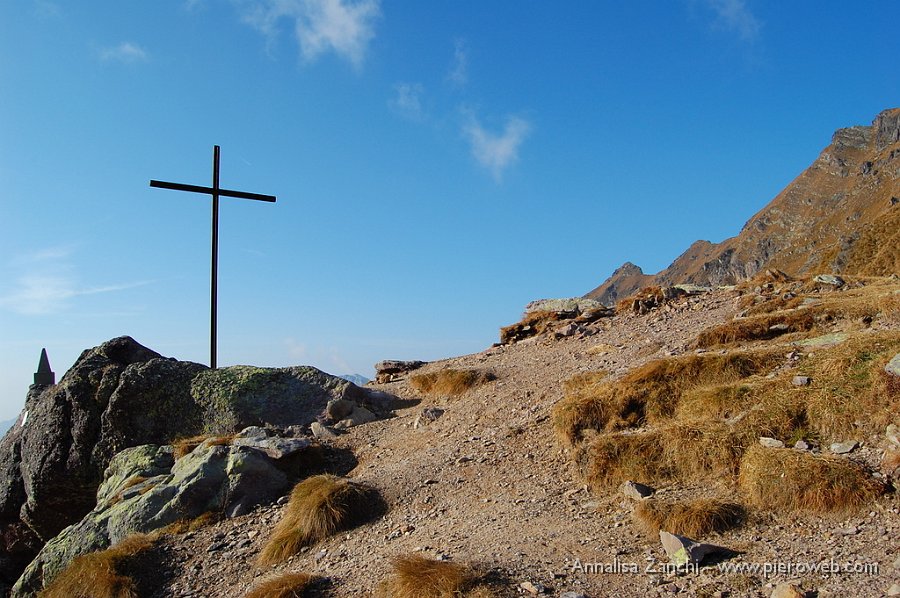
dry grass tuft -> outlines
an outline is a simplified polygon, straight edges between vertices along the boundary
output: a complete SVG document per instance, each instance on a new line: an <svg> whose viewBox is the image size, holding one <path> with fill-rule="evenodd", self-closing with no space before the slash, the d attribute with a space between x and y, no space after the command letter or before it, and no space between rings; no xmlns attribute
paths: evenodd
<svg viewBox="0 0 900 598"><path fill-rule="evenodd" d="M77 557L54 579L48 587L38 595L42 598L138 598L136 583L122 571L124 563L130 558L152 547L157 539L157 535L146 535L140 534L127 537L113 547L102 551L85 554Z"/></svg>
<svg viewBox="0 0 900 598"><path fill-rule="evenodd" d="M257 584L246 594L244 598L301 598L307 594L307 590L312 582L316 579L314 576L304 573L298 572L286 572L265 579L261 582Z"/></svg>
<svg viewBox="0 0 900 598"><path fill-rule="evenodd" d="M471 389L497 379L493 373L469 369L463 370L445 369L435 372L414 375L410 377L410 386L414 389L427 395L448 396L458 396Z"/></svg>
<svg viewBox="0 0 900 598"><path fill-rule="evenodd" d="M634 512L634 517L639 526L646 532L654 536L661 530L694 538L701 537L712 532L722 532L737 526L745 517L745 510L741 505L716 499L705 498L688 501L671 503L654 500L646 500L639 503Z"/></svg>
<svg viewBox="0 0 900 598"><path fill-rule="evenodd" d="M752 352L742 352L695 354L656 360L634 370L616 381L581 384L576 381L571 383L572 390L553 408L554 426L560 436L569 444L574 444L580 440L585 430L608 431L649 424L664 423L675 415L681 397L692 389L707 385L737 382L773 367L782 357L777 348Z"/></svg>
<svg viewBox="0 0 900 598"><path fill-rule="evenodd" d="M582 445L576 447L575 459L582 477L593 491L600 493L615 490L623 481L632 480L642 482L661 481L671 479L673 472L666 457L661 440L662 436L658 430L640 433L625 432L597 435Z"/></svg>
<svg viewBox="0 0 900 598"><path fill-rule="evenodd" d="M488 585L481 583L471 569L461 564L430 559L419 555L409 555L393 558L393 574L379 584L377 595L381 598L493 598L497 595Z"/></svg>
<svg viewBox="0 0 900 598"><path fill-rule="evenodd" d="M884 371L884 366L900 349L900 332L881 332L872 334L861 335L829 349L817 352L804 366L804 372L812 377L814 384L799 391L806 403L810 425L823 437L838 440L861 433L873 433L883 430L900 411L900 385Z"/></svg>
<svg viewBox="0 0 900 598"><path fill-rule="evenodd" d="M698 336L696 342L698 347L705 348L762 340L768 340L784 334L800 332L806 332L813 329L816 323L815 313L810 309L799 310L775 313L769 313L758 316L739 319L704 330Z"/></svg>
<svg viewBox="0 0 900 598"><path fill-rule="evenodd" d="M632 311L637 312L641 311L641 305L648 305L657 306L664 303L665 299L665 294L663 288L659 286L650 286L643 288L631 295L621 299L616 304L616 311L621 312Z"/></svg>
<svg viewBox="0 0 900 598"><path fill-rule="evenodd" d="M842 513L855 510L868 503L884 491L884 486L868 475L862 467L846 459L816 455L790 449L769 449L757 445L751 447L745 452L740 465L739 486L753 506L767 509L791 512L802 511L817 513Z"/></svg>
<svg viewBox="0 0 900 598"><path fill-rule="evenodd" d="M328 473L308 478L294 487L280 520L260 554L258 561L261 566L267 566L281 562L298 553L302 547L310 545L323 539L342 529L346 529L361 522L371 511L374 490Z"/></svg>
<svg viewBox="0 0 900 598"><path fill-rule="evenodd" d="M198 530L202 528L216 523L222 519L222 514L214 511L208 511L193 519L181 519L163 528L162 532L169 534L180 534Z"/></svg>
<svg viewBox="0 0 900 598"><path fill-rule="evenodd" d="M229 435L200 435L187 438L178 439L172 442L173 450L173 455L176 460L181 458L192 452L192 451L205 442L207 442L211 445L229 445L236 438L234 433Z"/></svg>

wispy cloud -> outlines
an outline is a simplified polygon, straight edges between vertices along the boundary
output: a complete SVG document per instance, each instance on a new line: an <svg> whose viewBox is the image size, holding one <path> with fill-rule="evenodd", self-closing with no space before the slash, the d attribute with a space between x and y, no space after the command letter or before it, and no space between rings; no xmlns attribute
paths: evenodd
<svg viewBox="0 0 900 598"><path fill-rule="evenodd" d="M757 38L762 25L759 19L752 13L745 0L705 0L706 4L715 13L714 27L736 33L744 41L752 41Z"/></svg>
<svg viewBox="0 0 900 598"><path fill-rule="evenodd" d="M375 24L381 13L379 0L253 0L234 0L242 12L242 19L269 38L270 42L277 36L280 21L287 20L292 24L302 57L307 62L313 62L324 53L332 51L358 68L362 65L368 45L374 37Z"/></svg>
<svg viewBox="0 0 900 598"><path fill-rule="evenodd" d="M415 121L421 121L424 117L424 113L421 101L421 97L424 92L424 88L422 84L418 83L399 83L394 86L394 96L390 99L388 103L391 109L402 117Z"/></svg>
<svg viewBox="0 0 900 598"><path fill-rule="evenodd" d="M130 64L148 61L149 55L146 50L134 43L130 42L123 42L116 46L101 49L99 55L101 60L109 62L117 62Z"/></svg>
<svg viewBox="0 0 900 598"><path fill-rule="evenodd" d="M33 1L35 13L39 18L46 19L57 18L62 15L62 10L58 4L49 0L35 0Z"/></svg>
<svg viewBox="0 0 900 598"><path fill-rule="evenodd" d="M455 87L460 88L465 86L468 81L468 52L465 40L457 39L454 44L454 53L453 62L447 78Z"/></svg>
<svg viewBox="0 0 900 598"><path fill-rule="evenodd" d="M96 286L79 285L74 267L69 259L74 252L71 246L48 248L13 258L10 265L20 273L14 280L11 290L0 297L0 307L21 315L48 315L62 312L69 308L73 298L121 291L151 284L153 281L139 281Z"/></svg>
<svg viewBox="0 0 900 598"><path fill-rule="evenodd" d="M463 134L469 140L473 157L483 166L489 170L496 181L502 180L504 171L518 159L518 150L532 129L530 123L521 118L513 116L508 117L502 133L495 133L485 129L474 115L470 113L463 127Z"/></svg>

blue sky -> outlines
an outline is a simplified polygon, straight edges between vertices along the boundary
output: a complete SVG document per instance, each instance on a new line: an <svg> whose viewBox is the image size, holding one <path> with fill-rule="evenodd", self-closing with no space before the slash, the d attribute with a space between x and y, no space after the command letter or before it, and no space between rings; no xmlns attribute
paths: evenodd
<svg viewBox="0 0 900 598"><path fill-rule="evenodd" d="M433 359L483 350L532 298L583 295L628 259L655 273L698 238L720 241L737 233L742 224L815 159L835 128L869 123L879 110L899 105L897 2L698 0L612 2L313 0L173 0L168 2L9 0L0 4L0 420L17 414L44 346L59 377L83 350L124 333L169 357L208 361L209 197L149 188L150 178L209 185L212 145L222 145L222 187L278 195L276 205L223 198L220 215L219 364L314 365L331 372L372 374L372 363L385 358Z"/></svg>

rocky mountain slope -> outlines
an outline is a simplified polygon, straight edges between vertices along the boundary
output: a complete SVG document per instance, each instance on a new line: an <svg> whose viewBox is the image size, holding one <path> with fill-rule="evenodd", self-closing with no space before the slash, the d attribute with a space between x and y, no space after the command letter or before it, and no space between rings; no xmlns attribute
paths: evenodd
<svg viewBox="0 0 900 598"><path fill-rule="evenodd" d="M718 243L697 241L664 270L654 275L646 274L636 265L627 263L615 271L605 282L585 295L609 305L645 286L670 286L681 283L715 286L745 280L766 269L778 269L793 275L803 275L832 272L865 275L886 275L900 272L900 110L896 108L882 111L869 126L857 126L837 130L830 143L813 163L766 206L748 221L737 236Z"/></svg>

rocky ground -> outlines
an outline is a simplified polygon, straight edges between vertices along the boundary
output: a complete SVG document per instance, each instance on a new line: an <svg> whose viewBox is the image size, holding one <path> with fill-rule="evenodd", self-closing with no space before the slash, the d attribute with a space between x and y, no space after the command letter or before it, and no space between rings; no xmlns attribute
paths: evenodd
<svg viewBox="0 0 900 598"><path fill-rule="evenodd" d="M282 565L260 570L254 561L283 507L275 505L180 536L167 536L148 558L159 566L141 571L142 585L156 587L154 596L237 597L269 571L303 571L328 577L332 596L366 596L390 570L390 557L411 553L473 564L493 578L508 596L540 594L558 597L570 591L592 597L615 595L620 597L677 594L693 596L771 596L778 583L791 582L812 596L882 596L900 592L900 511L896 497L886 496L851 518L773 515L752 512L741 528L701 540L728 547L738 553L721 564L846 567L851 571L731 572L720 570L715 563L684 574L662 571L668 560L657 538L644 535L631 521L632 502L615 489L601 496L588 493L550 425L550 409L563 395L563 383L576 373L604 369L614 376L650 359L692 351L691 342L700 331L739 312L737 293L724 290L682 300L644 315L626 314L600 319L575 336L554 340L546 336L426 365L422 373L445 368L476 368L494 373L496 380L454 399L422 398L404 379L375 386L406 400L393 417L356 427L325 443L353 452L356 461L345 468L349 477L378 488L389 507L383 518L317 544ZM711 488L676 486L659 489L662 497L700 496ZM859 449L861 456L877 460L880 440L874 437ZM436 421L425 422L420 414L433 406L445 411ZM733 492L728 480L722 481L718 494ZM897 322L875 322L873 326L898 326Z"/></svg>

